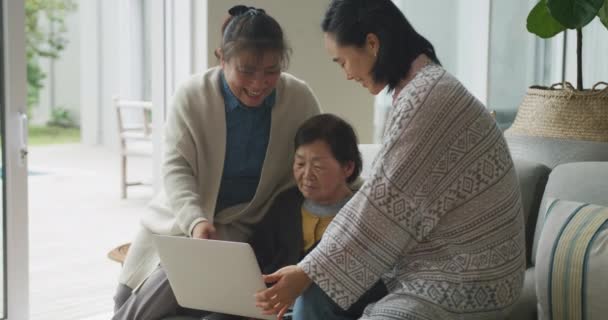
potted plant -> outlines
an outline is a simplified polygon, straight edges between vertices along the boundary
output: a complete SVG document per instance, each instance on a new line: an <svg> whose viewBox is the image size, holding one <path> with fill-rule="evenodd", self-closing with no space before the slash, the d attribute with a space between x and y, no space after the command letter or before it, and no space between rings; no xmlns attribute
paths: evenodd
<svg viewBox="0 0 608 320"><path fill-rule="evenodd" d="M566 82L555 84L550 87L533 86L529 88L517 113L514 123L505 133L515 156L524 156L543 153L552 155L550 160L544 155L531 158L551 167L566 161L608 160L608 152L606 155L607 159L597 159L596 154L580 158L566 159L560 154L556 155L556 148L561 152L567 152L563 142L578 143L571 151L579 150L581 141L607 143L604 149L608 148L608 84L601 82L586 90L583 86L582 57L583 34L582 29L596 17L599 17L604 26L608 29L608 0L540 0L527 17L527 29L542 38L550 38L568 29L575 29L577 34L577 88ZM545 148L548 144L552 144L551 149ZM597 149L598 145L590 147Z"/></svg>
<svg viewBox="0 0 608 320"><path fill-rule="evenodd" d="M577 90L583 90L582 63L582 28L593 20L597 16L606 28L608 28L608 0L541 0L530 12L527 19L527 30L544 39L550 38L568 29L575 29L577 36Z"/></svg>

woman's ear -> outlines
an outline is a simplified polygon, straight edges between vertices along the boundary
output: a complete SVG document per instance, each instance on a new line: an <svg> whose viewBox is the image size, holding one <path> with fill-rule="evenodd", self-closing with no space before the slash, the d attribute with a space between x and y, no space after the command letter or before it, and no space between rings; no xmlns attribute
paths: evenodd
<svg viewBox="0 0 608 320"><path fill-rule="evenodd" d="M214 50L214 54L216 57L220 62L223 67L224 61L223 57L223 53L221 49L222 48L217 48Z"/></svg>
<svg viewBox="0 0 608 320"><path fill-rule="evenodd" d="M368 33L366 37L366 42L365 47L371 55L376 56L377 56L380 46L380 41L376 34L372 33Z"/></svg>
<svg viewBox="0 0 608 320"><path fill-rule="evenodd" d="M349 161L344 165L342 166L343 172L345 176L346 179L350 178L352 175L354 171L355 167L354 161Z"/></svg>

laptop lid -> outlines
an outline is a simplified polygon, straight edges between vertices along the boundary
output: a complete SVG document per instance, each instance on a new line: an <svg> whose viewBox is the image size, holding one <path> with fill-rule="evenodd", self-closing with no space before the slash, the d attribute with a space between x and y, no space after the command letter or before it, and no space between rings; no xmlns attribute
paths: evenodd
<svg viewBox="0 0 608 320"><path fill-rule="evenodd" d="M254 294L258 291L266 288L255 256L251 247L248 243L197 239L182 237L154 235L154 243L159 254L161 262L179 305L188 308L251 317L259 319L276 319L276 316L262 315L261 310L256 307Z"/></svg>

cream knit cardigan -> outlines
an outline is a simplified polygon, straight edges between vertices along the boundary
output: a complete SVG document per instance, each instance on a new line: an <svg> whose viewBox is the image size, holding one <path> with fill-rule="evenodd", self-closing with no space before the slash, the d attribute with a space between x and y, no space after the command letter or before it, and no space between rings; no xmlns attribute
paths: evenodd
<svg viewBox="0 0 608 320"><path fill-rule="evenodd" d="M163 189L152 202L149 210L142 219L142 227L132 244L123 267L119 282L136 289L158 265L159 260L152 243L151 234L190 236L195 223L206 220L214 224L221 239L246 242L251 233L251 226L262 219L275 196L293 184L291 169L294 150L293 140L297 129L307 118L320 113L318 102L306 83L286 73L282 73L276 87L276 102L272 109L270 136L259 184L253 199L248 203L233 206L214 214L223 170L226 142L225 106L221 91L220 68L215 67L202 74L194 75L177 90L165 127L163 175Z"/></svg>

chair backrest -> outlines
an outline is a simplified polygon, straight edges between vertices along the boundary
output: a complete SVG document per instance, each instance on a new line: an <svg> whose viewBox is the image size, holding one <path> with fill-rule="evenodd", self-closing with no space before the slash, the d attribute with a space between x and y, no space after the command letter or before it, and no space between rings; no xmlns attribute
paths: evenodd
<svg viewBox="0 0 608 320"><path fill-rule="evenodd" d="M118 124L119 135L122 141L129 138L150 140L152 131L152 103L147 101L125 100L115 96L113 99L116 111Z"/></svg>

